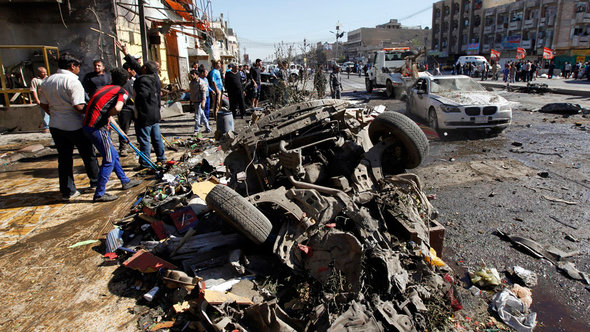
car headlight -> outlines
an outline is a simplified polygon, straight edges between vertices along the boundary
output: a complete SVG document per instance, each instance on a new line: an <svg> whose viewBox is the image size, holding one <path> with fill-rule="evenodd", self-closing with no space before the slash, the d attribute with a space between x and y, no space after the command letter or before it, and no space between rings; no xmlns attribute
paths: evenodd
<svg viewBox="0 0 590 332"><path fill-rule="evenodd" d="M511 109L510 105L508 104L504 105L503 105L499 107L499 111L510 111Z"/></svg>
<svg viewBox="0 0 590 332"><path fill-rule="evenodd" d="M443 104L441 104L441 110L446 113L460 113L461 111L458 107L454 106L447 105Z"/></svg>

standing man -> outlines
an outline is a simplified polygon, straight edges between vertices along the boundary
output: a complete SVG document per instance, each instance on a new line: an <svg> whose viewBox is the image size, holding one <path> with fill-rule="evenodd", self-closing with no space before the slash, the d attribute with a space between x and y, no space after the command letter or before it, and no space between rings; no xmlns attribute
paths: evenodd
<svg viewBox="0 0 590 332"><path fill-rule="evenodd" d="M225 75L225 81L226 89L228 93L230 109L235 120L237 114L236 108L240 108L240 117L243 118L245 113L245 107L244 96L237 65L230 62L229 67L232 71L228 71Z"/></svg>
<svg viewBox="0 0 590 332"><path fill-rule="evenodd" d="M142 181L134 180L130 180L126 175L121 166L117 152L111 140L110 133L110 126L119 127L111 117L121 112L126 102L129 98L129 93L122 87L128 82L128 74L126 70L121 68L116 68L111 71L112 81L112 85L105 86L97 91L91 99L87 107L83 123L83 131L91 138L92 142L101 155L102 159L96 190L94 196L93 201L98 202L106 202L116 200L118 196L105 193L107 183L114 168L114 170L122 185L122 189L126 190L139 185Z"/></svg>
<svg viewBox="0 0 590 332"><path fill-rule="evenodd" d="M314 75L314 87L317 92L318 98L323 98L325 93L326 78L320 66L318 65Z"/></svg>
<svg viewBox="0 0 590 332"><path fill-rule="evenodd" d="M32 94L36 104L40 105L39 94L39 88L44 81L47 77L47 69L44 67L38 67L36 70L37 76L32 79L30 86L30 90ZM49 127L50 115L43 110L41 110L41 114L43 117L43 133L50 133Z"/></svg>
<svg viewBox="0 0 590 332"><path fill-rule="evenodd" d="M221 68L221 62L222 61L218 60L213 62L213 67L209 75L209 84L215 92L215 96L211 96L213 102L211 108L213 111L213 117L216 118L218 112L221 107L222 96L224 87L223 86L223 82L220 70Z"/></svg>
<svg viewBox="0 0 590 332"><path fill-rule="evenodd" d="M108 85L111 81L111 77L109 73L105 72L105 68L103 60L99 59L93 61L94 71L86 74L82 81L82 84L86 93L85 97L87 102L93 96L96 91L104 86Z"/></svg>
<svg viewBox="0 0 590 332"><path fill-rule="evenodd" d="M260 97L261 89L261 70L262 60L260 59L256 59L254 66L251 68L250 73L250 78L252 83L253 89L252 106L253 108L258 107L258 102Z"/></svg>
<svg viewBox="0 0 590 332"><path fill-rule="evenodd" d="M204 124L206 129L206 133L210 133L211 131L209 124L204 112L208 92L208 85L201 78L206 78L206 70L202 67L197 70L191 70L190 74L191 80L189 84L190 98L191 104L195 113L194 135L199 138L203 136L200 132L200 128L201 124Z"/></svg>
<svg viewBox="0 0 590 332"><path fill-rule="evenodd" d="M74 182L73 171L73 150L75 145L83 159L87 175L90 180L90 187L96 187L98 180L98 166L95 153L91 143L83 132L82 125L84 114L85 99L84 89L77 76L80 71L80 60L67 53L62 53L58 61L58 71L43 82L40 90L40 105L45 112L51 115L50 131L58 152L58 168L60 191L64 200L68 200L79 195Z"/></svg>
<svg viewBox="0 0 590 332"><path fill-rule="evenodd" d="M150 158L151 145L154 148L158 162L165 162L166 158L164 154L164 146L159 125L161 118L160 110L161 104L161 84L157 73L158 69L157 64L153 61L147 61L141 68L142 74L136 80L133 87L135 95L135 109L137 114L135 124L136 135L140 145L140 149L145 156ZM149 167L149 164L144 160L140 158L138 170Z"/></svg>
<svg viewBox="0 0 590 332"><path fill-rule="evenodd" d="M336 64L334 64L332 73L330 73L329 81L330 85L331 95L333 99L341 99L341 90L342 88L340 74L340 67Z"/></svg>
<svg viewBox="0 0 590 332"><path fill-rule="evenodd" d="M136 78L136 73L127 62L123 64L123 69L125 69L128 75L128 79L122 87L128 94L129 98L127 98L120 113L119 112L117 116L119 125L123 133L128 134L130 127L131 123L134 118L134 107L133 88L133 84ZM128 156L128 145L123 139L119 139L119 156Z"/></svg>

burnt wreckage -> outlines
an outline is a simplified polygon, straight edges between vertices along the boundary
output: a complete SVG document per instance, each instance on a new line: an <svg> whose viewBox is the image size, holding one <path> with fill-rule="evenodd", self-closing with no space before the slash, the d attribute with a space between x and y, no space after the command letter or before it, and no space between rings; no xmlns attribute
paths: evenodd
<svg viewBox="0 0 590 332"><path fill-rule="evenodd" d="M404 171L419 166L428 152L428 141L421 129L411 120L400 113L386 111L373 118L371 108L349 109L347 103L339 100L317 100L289 106L263 116L242 132L225 134L221 147L228 153L224 163L232 177L228 186L218 184L207 194L206 203L221 217L254 243L266 246L295 274L329 286L338 275L339 295L325 291L314 307L297 313L299 317L283 324L297 330L349 329L353 327L368 331L390 330L405 331L432 329L425 302L448 295L451 286L441 277L448 268L435 256L441 254L444 228L436 222L437 212L424 193L418 176ZM251 327L257 326L246 313L242 322ZM279 306L275 315L286 315ZM259 310L252 307L245 311Z"/></svg>

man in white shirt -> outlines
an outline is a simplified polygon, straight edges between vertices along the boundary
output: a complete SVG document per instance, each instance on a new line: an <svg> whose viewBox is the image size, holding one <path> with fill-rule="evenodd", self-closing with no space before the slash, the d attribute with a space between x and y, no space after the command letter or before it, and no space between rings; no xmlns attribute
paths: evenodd
<svg viewBox="0 0 590 332"><path fill-rule="evenodd" d="M90 187L96 187L99 170L95 153L92 144L82 130L85 101L85 91L77 76L80 71L80 61L68 53L63 53L58 60L58 71L43 82L39 90L40 104L44 111L51 115L50 131L58 152L58 169L60 189L63 198L67 200L80 195L75 186L73 174L73 150L75 146L83 160L87 174L90 180Z"/></svg>

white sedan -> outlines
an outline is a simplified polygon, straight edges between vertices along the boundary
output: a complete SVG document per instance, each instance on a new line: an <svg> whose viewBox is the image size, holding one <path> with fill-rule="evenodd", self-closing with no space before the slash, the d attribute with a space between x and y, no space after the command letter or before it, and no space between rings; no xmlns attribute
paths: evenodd
<svg viewBox="0 0 590 332"><path fill-rule="evenodd" d="M510 125L512 118L512 112L510 104L506 99L496 94L487 91L478 83L469 77L462 75L457 76L444 75L438 76L419 77L409 90L406 108L407 112L415 115L428 121L429 126L435 130L464 129L476 129L489 128L498 133Z"/></svg>

